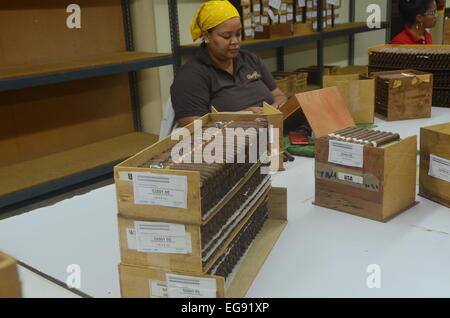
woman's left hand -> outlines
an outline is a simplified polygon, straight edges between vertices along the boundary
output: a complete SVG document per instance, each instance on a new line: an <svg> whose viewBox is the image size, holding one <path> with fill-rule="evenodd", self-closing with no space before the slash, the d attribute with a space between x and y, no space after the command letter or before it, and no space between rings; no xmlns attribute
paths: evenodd
<svg viewBox="0 0 450 318"><path fill-rule="evenodd" d="M274 102L272 105L275 109L279 109L288 99L284 93L278 88L276 88L276 89L272 91L272 93L274 97Z"/></svg>

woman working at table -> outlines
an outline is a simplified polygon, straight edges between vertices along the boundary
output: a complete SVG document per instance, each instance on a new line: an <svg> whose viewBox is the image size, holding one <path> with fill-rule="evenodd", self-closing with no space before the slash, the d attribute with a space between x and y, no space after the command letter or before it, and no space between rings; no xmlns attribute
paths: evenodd
<svg viewBox="0 0 450 318"><path fill-rule="evenodd" d="M227 1L208 1L200 6L191 25L191 34L194 41L203 37L203 41L195 57L188 61L179 71L171 87L171 99L175 115L181 127L210 112L211 104L219 111L229 112L240 111L250 111L261 114L263 101L277 108L287 101L285 94L278 88L271 74L259 58L251 52L244 50L240 50L240 40L242 28L239 14L235 7Z"/></svg>

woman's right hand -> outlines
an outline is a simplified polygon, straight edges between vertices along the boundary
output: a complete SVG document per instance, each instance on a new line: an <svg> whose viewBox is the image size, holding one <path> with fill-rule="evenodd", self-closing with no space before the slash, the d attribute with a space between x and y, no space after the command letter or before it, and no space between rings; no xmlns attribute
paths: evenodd
<svg viewBox="0 0 450 318"><path fill-rule="evenodd" d="M254 106L241 110L244 111L251 111L255 114L262 114L263 112L263 108L261 107Z"/></svg>

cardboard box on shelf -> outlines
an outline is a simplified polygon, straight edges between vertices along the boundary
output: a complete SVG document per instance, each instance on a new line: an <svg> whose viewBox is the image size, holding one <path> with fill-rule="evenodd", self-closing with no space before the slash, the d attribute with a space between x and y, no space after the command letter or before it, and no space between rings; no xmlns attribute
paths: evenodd
<svg viewBox="0 0 450 318"><path fill-rule="evenodd" d="M289 36L293 35L293 24L292 22L288 22L286 23L282 23L272 24L271 27L271 35L272 37L283 36Z"/></svg>
<svg viewBox="0 0 450 318"><path fill-rule="evenodd" d="M420 166L419 189L419 195L439 203L450 208L450 122L421 128L420 136Z"/></svg>

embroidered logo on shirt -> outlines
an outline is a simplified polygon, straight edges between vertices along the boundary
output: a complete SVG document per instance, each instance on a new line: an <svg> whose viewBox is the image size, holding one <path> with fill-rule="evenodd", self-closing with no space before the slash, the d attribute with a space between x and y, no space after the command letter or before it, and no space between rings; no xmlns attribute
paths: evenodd
<svg viewBox="0 0 450 318"><path fill-rule="evenodd" d="M256 71L251 74L248 74L247 77L247 79L251 80L252 79L257 79L262 77L261 74L260 74Z"/></svg>

